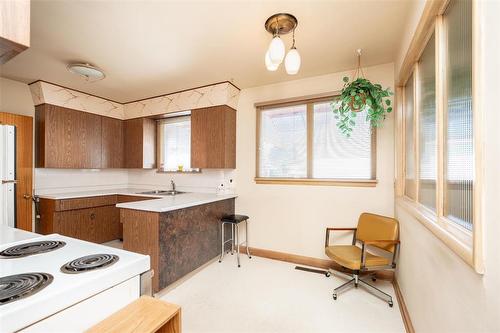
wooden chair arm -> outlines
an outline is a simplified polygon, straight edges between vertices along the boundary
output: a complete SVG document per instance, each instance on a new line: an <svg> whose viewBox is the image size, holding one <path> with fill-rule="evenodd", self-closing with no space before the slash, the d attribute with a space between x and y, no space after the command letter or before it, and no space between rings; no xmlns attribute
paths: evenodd
<svg viewBox="0 0 500 333"><path fill-rule="evenodd" d="M354 232L353 239L353 244L354 244L357 228L343 228L327 227L326 230L325 244L325 248L329 246L329 242L330 234L331 231L352 231Z"/></svg>

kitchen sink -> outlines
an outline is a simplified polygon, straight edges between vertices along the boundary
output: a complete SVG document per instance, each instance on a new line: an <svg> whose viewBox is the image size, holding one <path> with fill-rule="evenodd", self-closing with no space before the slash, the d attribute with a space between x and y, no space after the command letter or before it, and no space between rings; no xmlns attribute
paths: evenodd
<svg viewBox="0 0 500 333"><path fill-rule="evenodd" d="M139 192L136 194L145 194L156 195L167 196L171 196L185 193L185 192L174 190L150 190L152 191Z"/></svg>

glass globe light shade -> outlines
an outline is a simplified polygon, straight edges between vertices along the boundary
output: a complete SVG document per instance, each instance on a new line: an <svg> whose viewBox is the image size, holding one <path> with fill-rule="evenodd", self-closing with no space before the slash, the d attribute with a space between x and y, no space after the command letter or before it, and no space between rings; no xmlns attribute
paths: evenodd
<svg viewBox="0 0 500 333"><path fill-rule="evenodd" d="M273 64L278 65L282 62L285 56L285 46L283 42L279 36L275 36L270 43L268 50L270 59Z"/></svg>
<svg viewBox="0 0 500 333"><path fill-rule="evenodd" d="M269 51L267 51L265 55L265 64L268 71L276 71L278 69L279 65L280 64L273 64L271 60L269 55Z"/></svg>
<svg viewBox="0 0 500 333"><path fill-rule="evenodd" d="M293 75L297 74L300 68L301 64L301 58L299 53L295 47L291 48L293 49L290 49L286 56L285 61L285 67L286 71L289 75Z"/></svg>

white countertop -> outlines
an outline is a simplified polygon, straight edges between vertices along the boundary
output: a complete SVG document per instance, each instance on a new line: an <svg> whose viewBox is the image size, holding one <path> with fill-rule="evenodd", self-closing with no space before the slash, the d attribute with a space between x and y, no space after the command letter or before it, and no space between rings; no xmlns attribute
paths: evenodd
<svg viewBox="0 0 500 333"><path fill-rule="evenodd" d="M41 198L57 200L78 198L87 197L102 196L118 194L126 195L141 196L147 197L158 198L158 195L144 194L140 194L139 192L149 191L152 189L136 188L117 188L113 189L100 190L86 191L73 192L63 193L57 193L37 195Z"/></svg>
<svg viewBox="0 0 500 333"><path fill-rule="evenodd" d="M136 210L156 212L165 212L195 206L228 199L236 198L237 194L220 194L222 195L206 193L184 193L173 196L167 196L157 199L117 204L116 207Z"/></svg>

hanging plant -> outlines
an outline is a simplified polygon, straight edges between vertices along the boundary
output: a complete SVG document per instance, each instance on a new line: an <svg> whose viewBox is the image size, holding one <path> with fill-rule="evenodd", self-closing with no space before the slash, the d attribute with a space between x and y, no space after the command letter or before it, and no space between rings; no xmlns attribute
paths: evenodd
<svg viewBox="0 0 500 333"><path fill-rule="evenodd" d="M383 89L380 84L374 84L369 80L365 78L360 65L361 51L362 50L358 49L358 67L350 83L348 77L343 77L344 85L339 98L332 101L331 105L332 109L335 114L335 118L338 119L337 126L345 136L350 137L356 122L356 117L363 112L366 112L366 120L369 121L372 128L379 127L386 118L386 114L392 112L391 101L389 97L393 94L389 88Z"/></svg>

